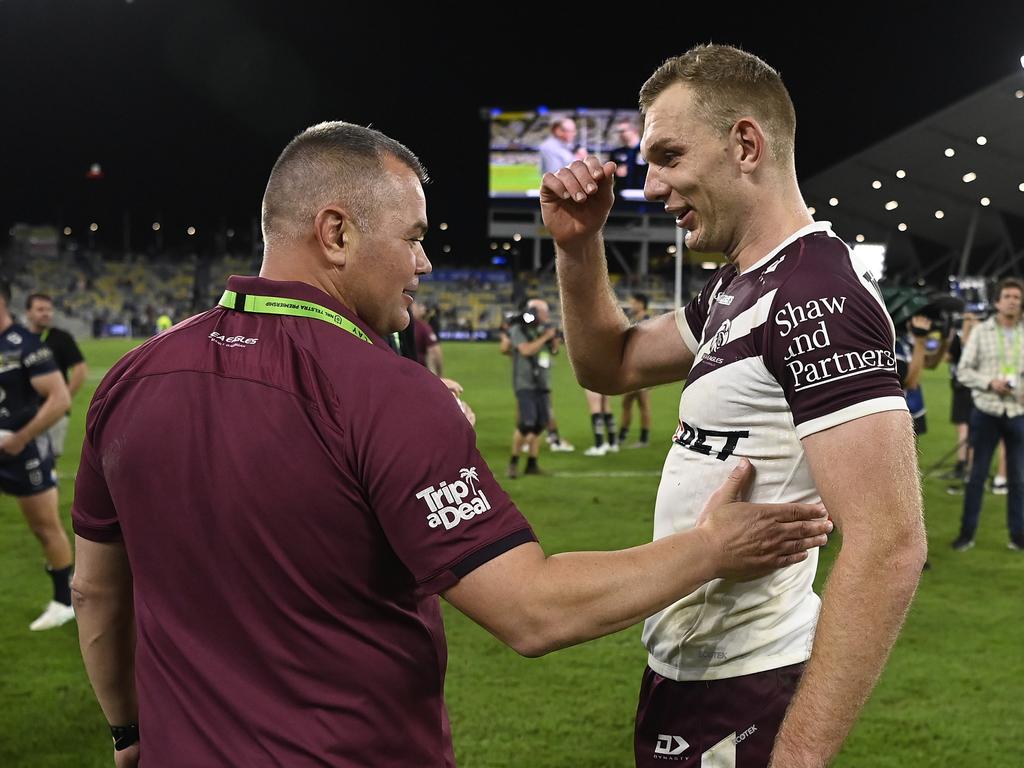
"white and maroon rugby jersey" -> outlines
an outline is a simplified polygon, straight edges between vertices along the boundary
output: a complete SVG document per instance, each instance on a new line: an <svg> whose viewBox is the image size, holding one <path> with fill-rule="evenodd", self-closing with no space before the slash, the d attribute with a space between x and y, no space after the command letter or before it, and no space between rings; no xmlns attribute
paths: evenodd
<svg viewBox="0 0 1024 768"><path fill-rule="evenodd" d="M817 502L819 498L800 442L802 437L875 412L907 409L895 368L893 327L870 272L832 232L826 221L803 228L740 275L732 264L719 269L698 296L675 316L683 341L696 356L680 400L679 421L664 467L655 509L655 539L693 527L704 504L742 456L751 460L756 472L750 500L757 502ZM675 680L716 679L741 676L807 660L821 600L811 590L817 562L816 549L807 560L751 582L735 583L716 579L647 620L643 635L652 670Z"/></svg>

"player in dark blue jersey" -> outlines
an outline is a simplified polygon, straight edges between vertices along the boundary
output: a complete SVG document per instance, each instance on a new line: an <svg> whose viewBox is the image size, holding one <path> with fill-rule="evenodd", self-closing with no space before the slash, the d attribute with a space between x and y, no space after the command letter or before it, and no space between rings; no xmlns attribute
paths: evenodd
<svg viewBox="0 0 1024 768"><path fill-rule="evenodd" d="M30 528L42 545L53 584L53 597L39 617L29 625L33 631L58 627L74 618L70 592L72 554L69 540L59 518L57 489L53 474L54 462L46 432L70 407L70 394L50 349L25 327L15 323L9 309L10 285L0 279L0 490L16 497Z"/></svg>

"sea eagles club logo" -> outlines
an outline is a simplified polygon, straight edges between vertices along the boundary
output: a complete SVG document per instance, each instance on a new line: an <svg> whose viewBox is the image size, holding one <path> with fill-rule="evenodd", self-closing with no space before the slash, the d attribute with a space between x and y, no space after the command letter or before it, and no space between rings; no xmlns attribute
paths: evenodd
<svg viewBox="0 0 1024 768"><path fill-rule="evenodd" d="M460 479L451 483L442 482L436 487L431 485L415 494L416 498L425 502L429 510L426 522L431 529L442 526L448 531L465 521L492 509L482 489L476 487L479 478L475 467L461 469L459 473Z"/></svg>
<svg viewBox="0 0 1024 768"><path fill-rule="evenodd" d="M728 342L731 325L731 319L726 319L721 325L713 337L709 351L712 353L716 352Z"/></svg>

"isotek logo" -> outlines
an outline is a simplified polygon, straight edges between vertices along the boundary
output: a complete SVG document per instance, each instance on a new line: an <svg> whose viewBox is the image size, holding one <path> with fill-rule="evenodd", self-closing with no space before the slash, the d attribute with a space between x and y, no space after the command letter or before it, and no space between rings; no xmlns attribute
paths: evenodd
<svg viewBox="0 0 1024 768"><path fill-rule="evenodd" d="M254 345L258 342L258 338L245 337L241 335L226 337L216 331L212 331L209 336L211 341L221 346L232 347L242 347L248 345Z"/></svg>
<svg viewBox="0 0 1024 768"><path fill-rule="evenodd" d="M482 489L476 487L479 478L475 467L461 469L459 473L460 479L451 483L442 482L436 487L431 485L415 494L415 498L424 501L428 507L427 525L432 529L442 526L447 530L454 528L464 521L468 521L492 508Z"/></svg>

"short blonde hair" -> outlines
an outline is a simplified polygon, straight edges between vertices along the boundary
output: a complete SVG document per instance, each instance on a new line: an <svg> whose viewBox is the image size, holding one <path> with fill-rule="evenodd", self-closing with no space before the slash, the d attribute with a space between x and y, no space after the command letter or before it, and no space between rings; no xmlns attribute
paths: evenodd
<svg viewBox="0 0 1024 768"><path fill-rule="evenodd" d="M707 44L694 47L682 55L668 59L653 73L640 90L640 111L644 115L660 94L673 84L682 83L693 90L700 115L713 129L724 135L743 116L753 116L761 125L767 135L769 154L777 161L793 164L796 119L794 106L778 72L758 57L734 47L725 45Z"/></svg>

